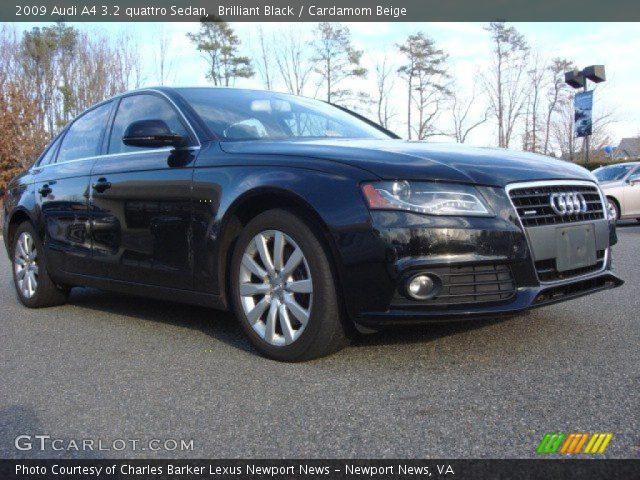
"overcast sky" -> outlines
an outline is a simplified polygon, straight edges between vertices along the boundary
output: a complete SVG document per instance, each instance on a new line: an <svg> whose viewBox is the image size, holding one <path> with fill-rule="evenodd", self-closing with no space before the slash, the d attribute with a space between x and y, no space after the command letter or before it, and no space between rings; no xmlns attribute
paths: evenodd
<svg viewBox="0 0 640 480"><path fill-rule="evenodd" d="M545 58L561 57L574 60L579 67L594 64L605 64L607 73L607 81L596 93L594 104L595 116L600 108L614 109L617 122L609 127L612 143L617 144L622 137L639 135L640 131L640 97L638 90L640 67L640 25L636 23L514 23L513 25L524 34L532 49ZM394 44L401 42L410 34L421 31L432 37L440 48L449 54L449 67L461 90L469 92L478 73L489 64L491 48L490 39L482 23L349 23L355 47L364 51L364 66L370 69L369 80L359 82L360 89L374 93L375 85L374 62L386 54L392 59L398 57ZM138 43L143 60L144 85L158 85L155 61L156 42L161 30L170 38L171 48L172 77L169 84L182 85L206 85L206 64L186 37L187 32L197 31L197 23L108 23L94 24L85 23L73 25L81 29L112 32L130 32ZM257 23L233 23L233 27L243 42L244 54L257 57ZM296 29L303 37L316 26L308 23L289 24L261 23L267 35L280 32L284 29ZM474 132L468 142L479 145L493 145L495 136L493 124L485 124ZM239 80L235 86L263 88L257 75L254 79ZM398 92L398 104L404 105L404 86L399 79L395 86ZM405 127L398 125L394 130L405 136ZM36 24L18 24L17 29L30 28ZM305 93L312 96L313 88ZM513 147L520 146L518 140Z"/></svg>

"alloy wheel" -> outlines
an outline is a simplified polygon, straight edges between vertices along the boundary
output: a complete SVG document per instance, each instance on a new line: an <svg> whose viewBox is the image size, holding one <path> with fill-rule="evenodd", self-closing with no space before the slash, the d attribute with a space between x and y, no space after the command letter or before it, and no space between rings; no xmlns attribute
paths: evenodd
<svg viewBox="0 0 640 480"><path fill-rule="evenodd" d="M37 291L39 270L36 246L32 237L28 232L22 232L16 242L14 256L14 267L18 287L23 297L28 299L33 297Z"/></svg>
<svg viewBox="0 0 640 480"><path fill-rule="evenodd" d="M309 266L302 250L290 236L278 230L265 230L254 236L245 249L240 267L239 286L242 307L247 320L254 330L263 340L272 345L279 346L289 345L297 340L304 330L310 318L313 296L313 285Z"/></svg>
<svg viewBox="0 0 640 480"><path fill-rule="evenodd" d="M616 221L618 220L618 211L616 206L612 200L608 199L607 200L607 207L609 215L609 218Z"/></svg>

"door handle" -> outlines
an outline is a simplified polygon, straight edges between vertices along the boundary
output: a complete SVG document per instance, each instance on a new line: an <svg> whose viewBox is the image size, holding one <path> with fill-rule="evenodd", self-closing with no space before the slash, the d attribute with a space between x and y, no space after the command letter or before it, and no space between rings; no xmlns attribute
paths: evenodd
<svg viewBox="0 0 640 480"><path fill-rule="evenodd" d="M40 193L42 197L47 197L51 192L52 194L52 189L50 188L48 184L44 184L38 191L38 193Z"/></svg>
<svg viewBox="0 0 640 480"><path fill-rule="evenodd" d="M105 191L111 187L111 183L109 182L104 178L100 178L97 182L92 185L92 187L96 192L101 193Z"/></svg>

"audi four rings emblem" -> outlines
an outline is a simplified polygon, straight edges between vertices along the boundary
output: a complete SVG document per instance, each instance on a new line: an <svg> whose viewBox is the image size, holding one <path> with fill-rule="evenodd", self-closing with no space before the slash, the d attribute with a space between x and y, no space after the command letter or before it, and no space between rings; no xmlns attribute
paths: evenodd
<svg viewBox="0 0 640 480"><path fill-rule="evenodd" d="M563 193L552 193L550 196L550 205L555 212L559 215L568 215L587 212L587 203L582 193L578 192L565 192Z"/></svg>

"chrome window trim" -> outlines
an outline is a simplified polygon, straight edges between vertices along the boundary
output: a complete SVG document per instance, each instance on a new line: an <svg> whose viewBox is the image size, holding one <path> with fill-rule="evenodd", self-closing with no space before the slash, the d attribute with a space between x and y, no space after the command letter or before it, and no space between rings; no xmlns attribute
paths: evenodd
<svg viewBox="0 0 640 480"><path fill-rule="evenodd" d="M106 158L125 156L144 154L155 152L169 152L175 150L181 150L171 147L163 147L165 148L149 149L141 150L137 151L123 152L84 157L78 159L68 160L67 161L40 166L35 167L35 169L42 169L54 166L90 160L94 160ZM194 146L190 147L184 147L185 150L198 150L202 147L198 146Z"/></svg>
<svg viewBox="0 0 640 480"><path fill-rule="evenodd" d="M626 182L630 181L630 178L635 175L640 174L640 166L636 166L635 168L631 169L629 173L624 177L623 181Z"/></svg>
<svg viewBox="0 0 640 480"><path fill-rule="evenodd" d="M524 226L516 207L511 198L510 192L515 189L524 188L556 186L586 186L595 187L599 193L601 204L604 214L604 218L596 221L609 221L603 193L600 187L596 182L581 180L550 180L546 181L538 181L511 183L505 186L505 190L508 198L519 224L525 235L531 258L532 267L539 284L544 286L566 284L595 277L606 271L609 258L610 244L605 250L603 261L603 265L601 269L581 275L574 276L567 279L551 281L541 281L538 275L536 268L527 227ZM571 222L571 225L578 225L595 221L593 220L586 220L582 222ZM567 224L557 224L561 226ZM528 227L532 229L537 227Z"/></svg>

